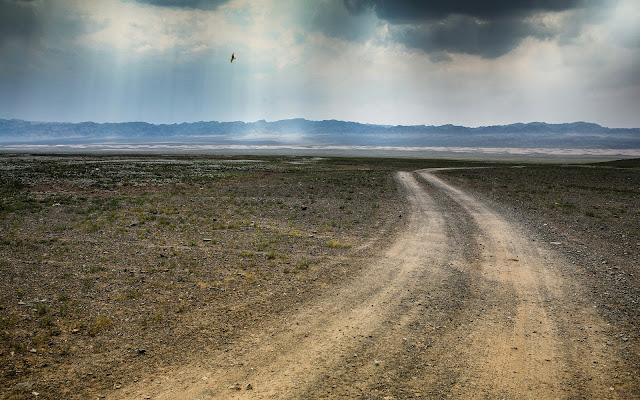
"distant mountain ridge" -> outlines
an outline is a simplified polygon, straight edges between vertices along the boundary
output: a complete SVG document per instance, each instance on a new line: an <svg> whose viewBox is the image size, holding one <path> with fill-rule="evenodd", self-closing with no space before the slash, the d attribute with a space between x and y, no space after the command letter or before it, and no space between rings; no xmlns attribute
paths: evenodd
<svg viewBox="0 0 640 400"><path fill-rule="evenodd" d="M335 120L313 121L299 118L269 122L262 120L254 122L220 122L216 121L157 125L144 122L106 123L85 122L79 123L42 122L0 119L0 146L10 144L133 143L171 143L228 145L233 144L315 146L403 146L418 147L441 146L507 147L631 149L640 149L640 128L607 128L593 123L581 122L554 124L539 122L477 127L473 128L453 125L431 126L420 125L404 126L377 125Z"/></svg>

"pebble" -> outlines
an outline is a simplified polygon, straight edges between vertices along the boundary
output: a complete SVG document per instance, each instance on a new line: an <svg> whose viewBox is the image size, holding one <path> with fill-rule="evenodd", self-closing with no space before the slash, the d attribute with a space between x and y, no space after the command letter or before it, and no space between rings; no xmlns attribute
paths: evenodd
<svg viewBox="0 0 640 400"><path fill-rule="evenodd" d="M17 383L14 388L27 390L32 388L34 384L33 382L20 382L22 383Z"/></svg>

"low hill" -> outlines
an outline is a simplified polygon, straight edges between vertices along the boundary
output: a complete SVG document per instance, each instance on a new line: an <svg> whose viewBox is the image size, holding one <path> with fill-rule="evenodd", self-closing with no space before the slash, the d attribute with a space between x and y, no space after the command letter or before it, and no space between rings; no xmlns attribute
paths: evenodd
<svg viewBox="0 0 640 400"><path fill-rule="evenodd" d="M334 120L314 121L303 119L292 119L269 122L262 120L255 122L201 122L174 124L151 124L143 122L111 123L81 122L77 123L41 122L0 119L0 144L143 143L171 143L225 145L241 144L258 145L335 146L397 146L408 147L453 146L512 148L640 149L640 128L608 128L592 123L580 122L557 124L538 122L478 127L474 128L454 125L428 126L423 125L403 126L376 125Z"/></svg>

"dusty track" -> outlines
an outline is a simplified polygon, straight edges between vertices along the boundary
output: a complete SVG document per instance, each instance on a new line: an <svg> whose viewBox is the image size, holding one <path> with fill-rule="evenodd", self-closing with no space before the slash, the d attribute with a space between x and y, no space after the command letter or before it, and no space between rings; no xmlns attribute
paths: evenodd
<svg viewBox="0 0 640 400"><path fill-rule="evenodd" d="M363 272L339 288L329 289L305 307L262 326L208 359L160 372L151 383L148 379L114 392L119 398L188 399L229 398L276 399L339 398L344 397L381 399L404 398L628 398L631 394L621 372L627 368L607 344L610 328L584 300L583 289L571 276L571 268L545 244L535 242L517 226L474 198L440 180L430 169L411 173L403 172L396 175L411 204L406 229L376 258L363 260Z"/></svg>

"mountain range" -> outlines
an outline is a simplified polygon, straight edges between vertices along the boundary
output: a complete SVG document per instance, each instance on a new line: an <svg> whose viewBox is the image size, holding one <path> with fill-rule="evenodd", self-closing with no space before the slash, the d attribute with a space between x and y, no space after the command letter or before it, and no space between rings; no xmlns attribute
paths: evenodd
<svg viewBox="0 0 640 400"><path fill-rule="evenodd" d="M219 122L215 121L173 124L152 124L143 122L105 123L86 122L78 123L40 122L0 119L0 146L14 144L73 144L112 143L151 144L164 143L230 145L355 146L383 146L416 147L447 146L514 148L640 149L640 128L608 128L592 123L580 122L557 124L539 122L477 127L468 127L452 125L432 126L419 125L405 126L378 125L334 120L312 121L304 119L291 119L269 122L262 120L255 122Z"/></svg>

